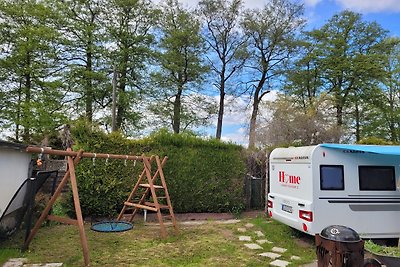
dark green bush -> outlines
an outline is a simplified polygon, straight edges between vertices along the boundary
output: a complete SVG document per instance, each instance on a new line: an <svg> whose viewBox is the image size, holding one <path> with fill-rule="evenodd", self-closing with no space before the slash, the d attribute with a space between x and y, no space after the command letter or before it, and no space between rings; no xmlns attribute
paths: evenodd
<svg viewBox="0 0 400 267"><path fill-rule="evenodd" d="M232 144L223 143L217 140L206 140L187 134L173 134L166 131L161 131L141 140L130 140L117 133L108 134L84 124L77 124L72 130L75 142L74 150L81 149L88 152L118 154L143 155L157 155L168 158L164 171L171 199L175 212L238 212L244 209L243 184L243 178L245 170L245 164L242 155L242 147ZM137 179L139 174L143 168L142 162L138 161L134 169L132 161L128 161L126 167L124 160L109 160L107 165L105 159L96 159L94 165L92 159L83 159L77 168L77 175L80 200L84 216L114 216L118 213ZM69 209L73 211L72 204Z"/></svg>

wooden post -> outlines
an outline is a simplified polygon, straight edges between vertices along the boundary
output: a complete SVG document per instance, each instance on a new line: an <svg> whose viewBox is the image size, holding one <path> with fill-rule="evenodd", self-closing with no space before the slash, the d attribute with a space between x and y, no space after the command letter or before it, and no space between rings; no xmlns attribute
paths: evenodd
<svg viewBox="0 0 400 267"><path fill-rule="evenodd" d="M54 203L61 193L63 188L67 183L70 175L70 171L68 169L52 197L51 198L49 202L41 214L41 215L30 233L26 241L25 242L24 247L26 250L29 246L29 245L33 238L36 234L41 225L48 215ZM81 159L81 156L84 150L80 150L74 160L73 165L77 165Z"/></svg>
<svg viewBox="0 0 400 267"><path fill-rule="evenodd" d="M82 246L85 265L85 266L89 266L90 262L89 257L89 252L87 240L85 233L84 226L83 218L80 204L77 184L75 172L75 168L72 157L68 155L68 163L70 175L71 184L73 195L73 196L75 211L78 223L78 226L80 234L80 238Z"/></svg>

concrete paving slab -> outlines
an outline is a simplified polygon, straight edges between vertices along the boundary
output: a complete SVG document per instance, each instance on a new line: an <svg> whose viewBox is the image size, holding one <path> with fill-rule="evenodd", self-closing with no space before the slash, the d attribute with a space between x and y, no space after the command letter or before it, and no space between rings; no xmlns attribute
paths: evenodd
<svg viewBox="0 0 400 267"><path fill-rule="evenodd" d="M266 243L270 244L274 243L266 239L260 239L262 240L257 240L255 241L259 244L265 244Z"/></svg>
<svg viewBox="0 0 400 267"><path fill-rule="evenodd" d="M260 231L255 231L255 234L259 237L264 237L265 235Z"/></svg>
<svg viewBox="0 0 400 267"><path fill-rule="evenodd" d="M12 258L7 261L7 262L3 264L3 267L18 267L23 266L23 264L27 262L27 259L25 258Z"/></svg>
<svg viewBox="0 0 400 267"><path fill-rule="evenodd" d="M222 220L217 222L217 223L222 224L235 224L241 222L241 220L235 219L231 219L229 220Z"/></svg>
<svg viewBox="0 0 400 267"><path fill-rule="evenodd" d="M290 262L282 260L276 260L272 262L271 261L270 265L275 266L281 267L285 267L290 264Z"/></svg>
<svg viewBox="0 0 400 267"><path fill-rule="evenodd" d="M254 224L250 223L247 223L245 226L246 228L250 228L254 227Z"/></svg>
<svg viewBox="0 0 400 267"><path fill-rule="evenodd" d="M183 222L178 222L182 225L189 225L187 226L196 225L202 225L207 223L207 221L185 221Z"/></svg>
<svg viewBox="0 0 400 267"><path fill-rule="evenodd" d="M302 259L298 256L293 256L295 255L291 256L291 258L289 259L294 260L298 260Z"/></svg>
<svg viewBox="0 0 400 267"><path fill-rule="evenodd" d="M262 247L257 244L253 243L249 244L243 244L248 248L254 250L263 249Z"/></svg>
<svg viewBox="0 0 400 267"><path fill-rule="evenodd" d="M276 253L271 252L268 252L259 254L260 256L267 257L273 259L275 259L281 257L281 255Z"/></svg>
<svg viewBox="0 0 400 267"><path fill-rule="evenodd" d="M242 241L251 241L251 237L249 236L239 236L239 240Z"/></svg>
<svg viewBox="0 0 400 267"><path fill-rule="evenodd" d="M278 253L283 253L287 251L287 249L279 247L274 247L273 246L272 251Z"/></svg>
<svg viewBox="0 0 400 267"><path fill-rule="evenodd" d="M247 229L245 228L237 228L237 231L243 233L247 231Z"/></svg>
<svg viewBox="0 0 400 267"><path fill-rule="evenodd" d="M300 267L317 267L318 265L317 261L307 264L299 266Z"/></svg>

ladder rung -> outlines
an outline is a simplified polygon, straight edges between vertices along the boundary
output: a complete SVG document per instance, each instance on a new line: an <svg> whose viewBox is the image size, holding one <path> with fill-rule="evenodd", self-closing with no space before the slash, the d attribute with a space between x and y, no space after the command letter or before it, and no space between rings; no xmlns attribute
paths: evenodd
<svg viewBox="0 0 400 267"><path fill-rule="evenodd" d="M163 186L158 185L154 185L152 186L156 189L163 189ZM150 185L148 184L140 184L141 187L150 188Z"/></svg>
<svg viewBox="0 0 400 267"><path fill-rule="evenodd" d="M148 206L155 207L155 203L149 202L145 202L144 204ZM166 205L159 204L159 207L162 209L167 209L170 208Z"/></svg>
<svg viewBox="0 0 400 267"><path fill-rule="evenodd" d="M129 202L125 202L124 205L133 207L143 209L145 209L157 212L157 209L153 207L148 206L134 203Z"/></svg>

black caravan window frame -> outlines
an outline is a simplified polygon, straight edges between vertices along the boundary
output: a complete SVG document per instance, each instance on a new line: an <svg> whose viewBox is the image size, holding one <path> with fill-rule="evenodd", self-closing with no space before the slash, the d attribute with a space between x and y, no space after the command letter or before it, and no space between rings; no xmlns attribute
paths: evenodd
<svg viewBox="0 0 400 267"><path fill-rule="evenodd" d="M361 191L396 191L396 178L395 167L393 166L385 166L363 165L359 165L358 167L359 189ZM366 179L363 179L362 174L369 175L374 175L373 171L375 170L387 170L391 172L391 177L386 177L390 179L383 180L381 177L370 177L366 177ZM384 187L375 187L367 186L368 184L368 178L369 178L369 182L372 179L379 179L379 183L375 183L375 185L387 185ZM382 181L384 181L387 183L382 183Z"/></svg>
<svg viewBox="0 0 400 267"><path fill-rule="evenodd" d="M327 191L342 191L345 189L344 174L344 166L342 165L320 165L320 190ZM341 171L341 176L334 182L339 182L338 184L339 186L332 187L328 187L324 186L324 180L328 177L323 177L325 176L323 170L325 168L336 168Z"/></svg>

